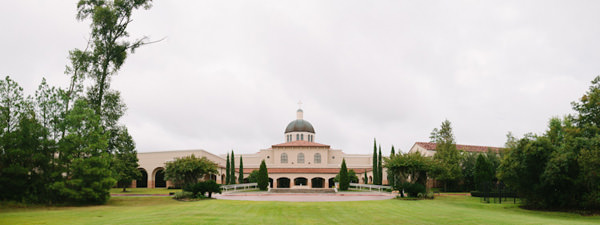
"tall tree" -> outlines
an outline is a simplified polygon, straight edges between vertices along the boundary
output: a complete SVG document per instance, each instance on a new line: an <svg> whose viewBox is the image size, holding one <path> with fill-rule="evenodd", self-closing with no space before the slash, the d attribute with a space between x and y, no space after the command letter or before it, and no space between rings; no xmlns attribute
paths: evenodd
<svg viewBox="0 0 600 225"><path fill-rule="evenodd" d="M92 20L90 25L91 31L88 46L85 50L77 50L71 51L76 53L70 55L80 64L84 64L80 68L86 68L83 72L94 81L94 86L91 100L91 104L97 114L101 114L105 92L110 88L109 82L111 76L115 75L124 63L128 53L132 53L139 47L147 43L147 38L145 37L132 41L126 39L130 36L127 27L132 21L132 12L139 8L149 9L151 6L151 0L116 0L112 1L80 0L77 5L78 12L77 19L81 21L88 19Z"/></svg>
<svg viewBox="0 0 600 225"><path fill-rule="evenodd" d="M378 160L377 150L376 139L374 139L374 143L372 161L372 183L375 184L377 183L378 167Z"/></svg>
<svg viewBox="0 0 600 225"><path fill-rule="evenodd" d="M1 105L0 110L0 134L9 133L15 130L19 121L19 114L21 113L25 103L23 93L23 88L21 87L7 75L4 80L0 80L0 90L1 96L0 103Z"/></svg>
<svg viewBox="0 0 600 225"><path fill-rule="evenodd" d="M230 179L229 177L230 184L236 184L235 173L235 158L233 150L232 150L231 154L230 169Z"/></svg>
<svg viewBox="0 0 600 225"><path fill-rule="evenodd" d="M450 121L446 120L443 121L440 130L434 129L435 135L431 135L436 137L435 144L436 142L436 152L433 158L437 164L437 168L434 174L435 178L440 181L444 183L444 191L447 191L448 183L455 182L459 180L462 176L460 165L460 156L456 146L452 129Z"/></svg>
<svg viewBox="0 0 600 225"><path fill-rule="evenodd" d="M242 184L243 182L244 184L243 179L244 179L243 174L243 162L242 155L240 155L239 173L238 179L238 183Z"/></svg>
<svg viewBox="0 0 600 225"><path fill-rule="evenodd" d="M226 185L230 184L230 175L231 177L230 169L231 171L230 166L230 162L229 153L227 153L226 164L225 182Z"/></svg>
<svg viewBox="0 0 600 225"><path fill-rule="evenodd" d="M262 160L259 168L257 180L258 186L260 190L267 190L267 188L269 184L268 172L265 161L263 160Z"/></svg>
<svg viewBox="0 0 600 225"><path fill-rule="evenodd" d="M388 185L393 187L394 185L395 187L395 178L394 171L388 169L386 170L387 174L387 177ZM390 156L389 158L391 159L395 157L395 150L393 144L392 146Z"/></svg>
<svg viewBox="0 0 600 225"><path fill-rule="evenodd" d="M138 179L141 175L140 171L138 169L139 165L138 163L137 152L135 149L135 143L125 127L120 127L117 132L116 138L113 142L115 147L114 152L114 158L112 162L112 169L114 177L117 181L118 187L123 188L123 192L125 192L127 187L131 185L131 183L134 179Z"/></svg>
<svg viewBox="0 0 600 225"><path fill-rule="evenodd" d="M51 184L50 188L55 191L60 198L71 202L86 203L103 203L107 201L110 196L109 190L117 182L113 177L110 169L111 157L107 152L109 138L101 125L100 117L89 106L85 100L76 100L73 109L65 116L65 126L68 134L58 143L61 149L61 153L57 159L62 168L56 172L62 175L62 178Z"/></svg>
<svg viewBox="0 0 600 225"><path fill-rule="evenodd" d="M340 180L339 185L340 190L348 190L350 179L348 174L348 170L345 161L345 159L343 159L339 173Z"/></svg>
<svg viewBox="0 0 600 225"><path fill-rule="evenodd" d="M382 185L383 183L383 173L382 162L382 158L381 145L379 145L378 162L378 180L378 185Z"/></svg>

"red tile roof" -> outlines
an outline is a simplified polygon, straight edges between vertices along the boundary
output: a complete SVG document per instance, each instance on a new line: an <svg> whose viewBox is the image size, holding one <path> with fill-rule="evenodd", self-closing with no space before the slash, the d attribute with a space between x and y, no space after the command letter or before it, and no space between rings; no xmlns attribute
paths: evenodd
<svg viewBox="0 0 600 225"><path fill-rule="evenodd" d="M267 170L269 174L293 173L316 173L335 174L339 173L340 168L268 168ZM348 170L352 169L357 173L362 173L366 170L367 172L372 171L372 168L348 168ZM244 173L249 173L253 171L254 170L258 170L258 168L255 168L251 169L244 169Z"/></svg>
<svg viewBox="0 0 600 225"><path fill-rule="evenodd" d="M460 150L467 152L487 152L489 148L490 149L496 153L503 149L504 148L496 147L484 146L464 145L457 144L456 147L459 151ZM415 145L418 145L428 150L432 150L435 151L436 147L436 143L428 142L416 142Z"/></svg>
<svg viewBox="0 0 600 225"><path fill-rule="evenodd" d="M329 148L331 146L314 142L302 141L291 141L293 142L289 142L273 145L271 146L274 147L325 147Z"/></svg>

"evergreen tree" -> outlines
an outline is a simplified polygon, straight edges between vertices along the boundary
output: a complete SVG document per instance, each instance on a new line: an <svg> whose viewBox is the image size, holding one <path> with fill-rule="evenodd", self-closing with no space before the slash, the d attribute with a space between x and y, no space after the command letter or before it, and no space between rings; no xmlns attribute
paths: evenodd
<svg viewBox="0 0 600 225"><path fill-rule="evenodd" d="M377 154L377 148L376 141L374 138L374 144L372 160L372 183L375 184L376 184L377 180L377 176L378 172L377 171L378 167Z"/></svg>
<svg viewBox="0 0 600 225"><path fill-rule="evenodd" d="M225 180L225 184L230 184L230 174L231 176L230 169L230 164L229 153L227 153L226 164Z"/></svg>
<svg viewBox="0 0 600 225"><path fill-rule="evenodd" d="M230 181L229 179L230 184L236 184L235 173L235 158L233 150L232 149L231 155L231 159L230 164L231 162L230 169Z"/></svg>
<svg viewBox="0 0 600 225"><path fill-rule="evenodd" d="M339 174L340 179L339 184L340 190L348 190L349 185L350 181L348 172L347 167L345 161L345 159L343 159L341 166L341 168Z"/></svg>
<svg viewBox="0 0 600 225"><path fill-rule="evenodd" d="M378 164L377 169L378 167L378 185L382 185L383 181L383 176L382 165L382 161L381 144L379 147Z"/></svg>
<svg viewBox="0 0 600 225"><path fill-rule="evenodd" d="M395 185L395 178L394 171L387 169L387 175L388 185L394 187ZM395 150L393 145L392 145L390 157L389 159L391 160L392 159L395 157Z"/></svg>
<svg viewBox="0 0 600 225"><path fill-rule="evenodd" d="M444 186L444 191L448 191L447 190L448 183L457 182L462 176L462 171L460 165L460 155L458 150L457 150L451 125L450 121L446 120L442 122L440 130L434 129L435 135L436 141L436 152L433 158L437 165L435 170L434 177L439 181L443 182Z"/></svg>
<svg viewBox="0 0 600 225"><path fill-rule="evenodd" d="M262 161L259 168L257 181L259 189L262 190L267 190L267 188L269 184L268 172L265 161L263 159Z"/></svg>
<svg viewBox="0 0 600 225"><path fill-rule="evenodd" d="M365 168L364 173L364 178L363 179L365 184L368 184L369 180L368 181L367 171Z"/></svg>
<svg viewBox="0 0 600 225"><path fill-rule="evenodd" d="M242 155L240 155L240 159L239 172L238 183L242 184L243 182L243 162Z"/></svg>

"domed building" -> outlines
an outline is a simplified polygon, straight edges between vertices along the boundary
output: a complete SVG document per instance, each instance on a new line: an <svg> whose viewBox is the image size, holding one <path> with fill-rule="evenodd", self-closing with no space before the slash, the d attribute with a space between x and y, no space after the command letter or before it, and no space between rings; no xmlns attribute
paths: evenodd
<svg viewBox="0 0 600 225"><path fill-rule="evenodd" d="M316 133L312 124L304 118L304 112L299 108L296 112L296 118L285 127L283 143L271 145L270 148L260 150L256 153L250 154L235 154L236 175L238 174L239 156L243 156L244 170L244 177L248 176L253 170L257 170L264 159L267 166L271 188L328 188L334 185L334 178L339 172L343 158L345 159L348 169L352 169L356 172L360 183L364 183L363 177L366 172L370 182L372 178L372 154L347 154L339 149L333 149L328 145L316 142ZM176 157L180 157L193 154L199 157L205 156L219 165L219 174L225 174L226 155L216 155L203 150L188 150L186 151L168 151L144 153L138 153L140 168L145 177L134 182L133 186L140 187L161 187L170 186L170 182L166 181L161 177L165 162L172 160ZM213 179L220 183L224 183L225 175L214 175L205 176L205 179Z"/></svg>

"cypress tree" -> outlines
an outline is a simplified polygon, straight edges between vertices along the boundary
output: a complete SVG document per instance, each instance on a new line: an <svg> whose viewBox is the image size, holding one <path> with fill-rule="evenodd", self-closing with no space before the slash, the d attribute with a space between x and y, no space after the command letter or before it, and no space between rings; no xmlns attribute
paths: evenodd
<svg viewBox="0 0 600 225"><path fill-rule="evenodd" d="M243 183L243 162L242 155L240 155L240 161L239 170L239 174L238 181L240 184Z"/></svg>
<svg viewBox="0 0 600 225"><path fill-rule="evenodd" d="M373 157L372 168L372 174L373 172L372 179L372 183L375 184L376 184L377 176L378 172L377 171L378 166L377 165L377 154L376 139L374 139Z"/></svg>
<svg viewBox="0 0 600 225"><path fill-rule="evenodd" d="M381 144L380 146L379 144L378 166L377 164L378 171L377 169L378 175L378 185L382 185L383 177L382 165L382 161Z"/></svg>
<svg viewBox="0 0 600 225"><path fill-rule="evenodd" d="M230 184L230 164L229 153L227 154L226 167L225 180L225 184Z"/></svg>
<svg viewBox="0 0 600 225"><path fill-rule="evenodd" d="M395 186L395 175L393 171L388 169L387 171L387 175L388 185L393 186L391 187ZM395 157L395 150L393 144L391 150L390 159L391 159Z"/></svg>
<svg viewBox="0 0 600 225"><path fill-rule="evenodd" d="M349 185L350 181L349 179L347 167L345 161L345 159L343 159L341 167L339 174L339 184L340 190L348 190Z"/></svg>
<svg viewBox="0 0 600 225"><path fill-rule="evenodd" d="M235 159L233 150L232 149L231 158L230 164L231 162L230 169L230 181L229 179L230 184L236 184L235 175Z"/></svg>
<svg viewBox="0 0 600 225"><path fill-rule="evenodd" d="M262 161L259 168L257 180L258 186L260 190L267 190L269 180L268 179L268 173L265 161L263 159Z"/></svg>

